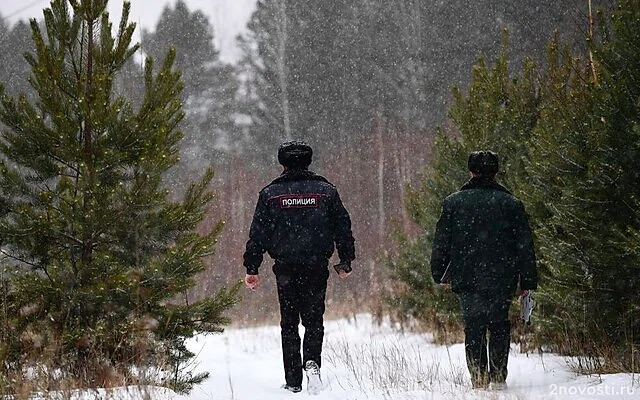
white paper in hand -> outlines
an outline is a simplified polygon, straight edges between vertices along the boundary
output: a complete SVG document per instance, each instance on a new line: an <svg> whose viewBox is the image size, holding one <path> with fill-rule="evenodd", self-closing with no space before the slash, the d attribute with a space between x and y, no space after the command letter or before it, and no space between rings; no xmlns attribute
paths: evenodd
<svg viewBox="0 0 640 400"><path fill-rule="evenodd" d="M531 325L531 317L533 310L536 305L536 303L530 291L527 295L520 297L520 316L523 322L527 325Z"/></svg>

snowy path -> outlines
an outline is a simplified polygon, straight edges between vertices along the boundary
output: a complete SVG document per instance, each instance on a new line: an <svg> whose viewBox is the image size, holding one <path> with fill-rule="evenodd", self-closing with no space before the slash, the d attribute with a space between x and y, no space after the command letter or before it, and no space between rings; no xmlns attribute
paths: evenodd
<svg viewBox="0 0 640 400"><path fill-rule="evenodd" d="M121 390L111 394L97 393L71 396L72 400L116 399L121 400L399 400L527 400L531 399L554 400L578 399L585 400L640 400L640 379L636 374L634 387L631 374L596 376L577 376L569 370L566 359L552 355L526 355L518 353L514 345L510 355L508 385L506 391L472 390L464 358L464 346L460 344L448 347L429 344L429 334L402 334L388 326L375 325L369 315L360 315L355 319L326 322L322 372L325 388L319 395L313 396L305 392L294 394L279 388L284 382L281 360L279 327L268 327L245 329L229 329L222 334L199 338L190 342L190 348L198 354L194 367L196 371L209 370L211 377L187 396L178 396L167 390L148 391L142 396L138 390Z"/></svg>

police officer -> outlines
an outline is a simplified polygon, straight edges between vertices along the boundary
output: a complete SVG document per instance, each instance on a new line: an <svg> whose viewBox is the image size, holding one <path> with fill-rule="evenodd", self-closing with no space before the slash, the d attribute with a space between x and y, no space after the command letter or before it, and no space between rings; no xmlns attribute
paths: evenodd
<svg viewBox="0 0 640 400"><path fill-rule="evenodd" d="M320 377L321 355L324 331L323 320L329 261L336 247L340 261L334 268L341 278L346 278L351 272L351 261L355 259L355 250L350 218L335 187L327 179L307 169L312 162L312 148L300 140L282 143L278 150L278 161L284 168L282 174L260 191L244 255L244 265L246 269L245 285L253 290L260 285L258 271L266 251L275 261L272 269L275 274L280 308L282 349L286 384L282 387L293 392L301 392L303 365L306 371L308 390L312 392L321 389ZM300 339L298 328L300 321L305 328L302 358L300 354Z"/></svg>
<svg viewBox="0 0 640 400"><path fill-rule="evenodd" d="M523 203L494 179L500 167L497 155L490 151L475 151L469 155L468 168L472 178L459 191L445 198L442 213L436 227L431 259L431 268L434 281L443 284L451 283L452 289L460 299L465 328L465 347L467 364L474 388L483 388L490 385L496 389L505 388L506 382L510 335L509 308L518 285L525 295L537 288L537 277L536 262L532 235Z"/></svg>

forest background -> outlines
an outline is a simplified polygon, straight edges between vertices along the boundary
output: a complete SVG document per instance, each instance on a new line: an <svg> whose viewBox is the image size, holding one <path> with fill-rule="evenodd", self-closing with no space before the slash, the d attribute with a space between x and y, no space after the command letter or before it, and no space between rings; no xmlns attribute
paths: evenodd
<svg viewBox="0 0 640 400"><path fill-rule="evenodd" d="M638 1L473 1L423 1L337 0L329 2L259 0L244 35L237 40L243 54L237 65L224 64L213 44L213 28L204 14L179 1L165 9L154 30L143 31L140 51L161 61L171 46L176 46L175 66L182 72L185 116L180 128L185 132L179 165L167 174L165 182L177 198L185 193L184 182L203 174L213 164L215 200L201 229L206 230L224 220L214 254L189 295L198 300L243 277L242 256L258 191L280 172L275 149L283 140L304 139L314 147L313 169L335 183L352 218L358 253L352 277L346 281L330 280L327 303L330 317L366 310L381 313L400 311L445 332L459 323L453 297L433 286L428 265L429 241L441 199L465 182L465 153L476 148L493 148L503 157L504 173L500 178L525 202L536 231L543 278L541 318L548 320L538 333L539 343L549 343L568 332L575 341L560 349L569 352L585 347L597 330L607 344L631 346L629 363L635 361L638 336L637 210L637 184L627 167L637 160L637 73L632 73L638 46L637 25L618 30L611 10L624 9L630 22L638 12ZM10 27L3 19L0 25L0 81L6 82L6 93L36 95L27 81L31 71L22 53L35 51L29 24L20 22ZM256 324L277 321L277 302L268 261L260 269L265 280L262 291L244 294L243 301L230 312L234 323ZM141 103L145 75L134 57L123 68L116 85L120 95ZM603 132L629 132L630 136L613 143ZM608 230L596 225L603 219L620 223ZM614 128L597 126L598 121L621 121ZM584 316L603 313L607 314L589 323ZM589 214L573 215L576 206ZM630 151L620 158L618 151L621 147ZM616 157L629 164L615 164ZM555 206L544 199L557 199Z"/></svg>

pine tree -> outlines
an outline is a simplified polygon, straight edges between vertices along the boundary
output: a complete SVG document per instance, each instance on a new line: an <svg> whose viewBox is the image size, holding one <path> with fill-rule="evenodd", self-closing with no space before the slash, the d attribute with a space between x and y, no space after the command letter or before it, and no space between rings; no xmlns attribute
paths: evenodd
<svg viewBox="0 0 640 400"><path fill-rule="evenodd" d="M543 300L551 305L542 334L543 339L556 344L560 351L592 357L600 371L629 370L635 364L633 346L637 344L640 333L640 316L638 309L640 283L638 269L640 258L638 204L639 184L637 162L639 154L640 114L637 106L640 95L640 59L636 50L640 40L640 3L636 0L618 2L616 10L602 21L602 36L591 43L595 64L589 65L587 55L575 60L557 53L552 59L560 67L549 80L544 110L532 141L531 171L536 177L534 198L543 205L539 219L545 221L537 231L544 257L547 277ZM569 340L557 341L559 334Z"/></svg>
<svg viewBox="0 0 640 400"><path fill-rule="evenodd" d="M36 52L25 57L32 68L30 82L38 96L35 102L2 94L0 120L6 128L2 131L0 175L0 235L4 257L2 309L6 310L2 323L1 366L4 376L30 371L60 371L50 389L65 383L96 387L123 382L109 382L106 377L120 376L123 381L165 384L185 392L208 375L184 372L184 363L193 357L184 343L197 332L219 332L228 321L222 313L235 303L236 288L220 290L215 296L191 303L184 296L200 272L207 268L202 258L212 253L222 222L207 230L200 229L213 195L208 188L214 173L209 169L200 180L189 185L181 202L170 200L162 178L176 164L182 133L176 128L184 116L180 95L182 89L181 74L173 68L176 52L171 50L156 73L152 58L147 59L144 68L145 92L138 108L126 98L114 95L114 79L139 47L130 43L136 25L127 22L130 5L125 2L121 21L114 38L105 0L54 0L44 12L46 32L32 19L31 26Z"/></svg>
<svg viewBox="0 0 640 400"><path fill-rule="evenodd" d="M199 93L203 86L211 85L212 77L208 70L211 64L218 62L219 52L214 46L213 30L205 14L201 10L191 11L183 0L177 0L174 7L166 5L157 23L154 31L143 30L143 51L157 59L163 57L169 47L175 47L177 51L175 64L182 72L185 88L182 94L185 98Z"/></svg>
<svg viewBox="0 0 640 400"><path fill-rule="evenodd" d="M257 162L267 166L274 163L273 151L283 140L292 140L294 133L299 139L299 131L296 119L291 110L289 97L292 83L289 60L292 55L290 48L292 26L289 22L290 13L287 0L258 0L247 26L247 33L241 37L242 58L240 64L244 78L244 108L251 121L250 136L247 140Z"/></svg>
<svg viewBox="0 0 640 400"><path fill-rule="evenodd" d="M22 20L11 27L0 21L0 54L3 54L3 60L0 64L0 80L7 83L6 89L9 93L16 94L22 92L32 95L32 91L27 81L29 70L29 66L22 55L27 49L31 50L33 47L30 37L30 26Z"/></svg>
<svg viewBox="0 0 640 400"><path fill-rule="evenodd" d="M172 180L179 183L182 179L206 168L210 160L235 150L238 133L235 123L235 114L237 110L236 97L238 89L238 83L233 67L220 61L219 52L214 45L213 28L204 13L199 10L191 11L184 1L178 0L174 7L166 6L156 25L155 31L143 31L143 51L157 59L164 57L169 47L175 47L177 53L175 64L181 71L185 88L182 94L186 114L181 126L186 132L185 137L181 144L181 163Z"/></svg>
<svg viewBox="0 0 640 400"><path fill-rule="evenodd" d="M523 194L533 207L529 208L536 223L537 250L541 279L541 284L537 299L541 303L539 325L542 329L538 338L541 342L556 344L556 351L569 352L568 346L577 345L566 338L576 336L576 332L581 331L585 313L582 306L585 295L583 281L584 273L576 253L566 241L564 230L557 222L556 215L563 202L562 198L565 187L570 187L585 178L576 159L575 148L585 145L585 137L581 134L583 122L589 118L589 73L583 58L575 55L555 37L548 46L547 70L541 85L541 104L540 118L529 142L531 157L527 167L532 177L528 191ZM568 145L569 137L576 145Z"/></svg>

